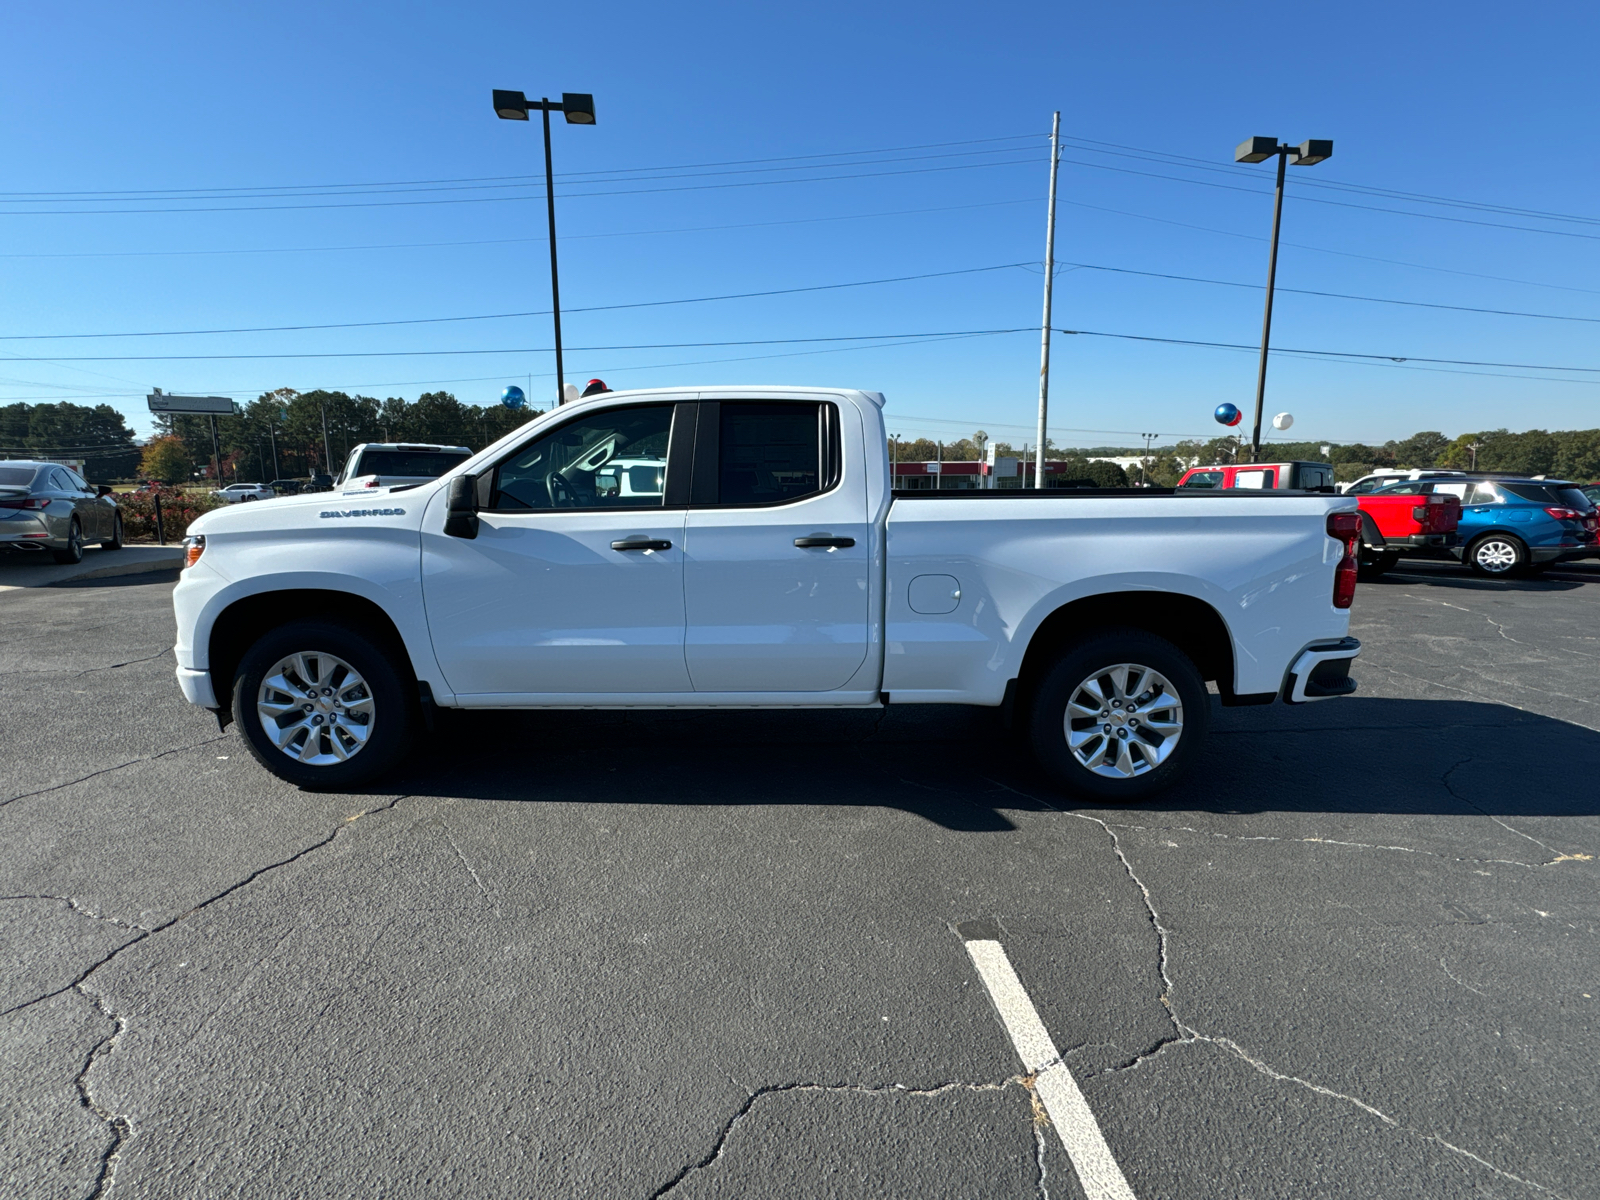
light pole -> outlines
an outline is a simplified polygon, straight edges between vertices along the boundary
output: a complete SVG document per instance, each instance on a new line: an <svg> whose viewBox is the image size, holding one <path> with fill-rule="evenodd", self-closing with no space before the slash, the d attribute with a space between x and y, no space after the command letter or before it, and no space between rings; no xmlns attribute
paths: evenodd
<svg viewBox="0 0 1600 1200"><path fill-rule="evenodd" d="M1332 156L1333 144L1331 140L1307 140L1297 147L1279 143L1276 138L1252 137L1239 145L1235 152L1235 162L1258 163L1274 156L1278 158L1273 221L1269 255L1269 266L1251 448L1251 462L1258 461L1271 324L1286 163L1292 160L1296 166L1311 166Z"/></svg>
<svg viewBox="0 0 1600 1200"><path fill-rule="evenodd" d="M891 474L890 485L891 491L897 484L898 480L896 475L898 459L898 444L900 435L898 433L891 435L892 440L891 457Z"/></svg>
<svg viewBox="0 0 1600 1200"><path fill-rule="evenodd" d="M1141 463L1141 484L1147 484L1147 466L1150 456L1150 447L1154 439L1158 437L1159 433L1140 433L1145 442L1145 453Z"/></svg>
<svg viewBox="0 0 1600 1200"><path fill-rule="evenodd" d="M542 112L546 180L556 371L557 405L564 403L564 370L562 352L553 175L550 135L550 111L562 111L568 124L595 125L593 95L563 93L559 103L545 98L530 102L521 91L496 90L492 91L495 113L502 119L527 121L529 111L537 109Z"/></svg>

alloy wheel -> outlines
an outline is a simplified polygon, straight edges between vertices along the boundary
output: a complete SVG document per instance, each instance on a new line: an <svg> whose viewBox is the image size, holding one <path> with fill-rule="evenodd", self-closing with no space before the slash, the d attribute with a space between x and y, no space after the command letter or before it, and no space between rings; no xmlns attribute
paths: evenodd
<svg viewBox="0 0 1600 1200"><path fill-rule="evenodd" d="M1183 731L1183 708L1174 685L1158 671L1136 663L1123 663L1099 669L1075 687L1065 709L1065 735L1071 752L1081 765L1098 775L1116 779L1134 778L1156 769L1173 754Z"/></svg>
<svg viewBox="0 0 1600 1200"><path fill-rule="evenodd" d="M348 662L325 652L305 651L286 656L265 673L258 692L257 711L261 727L276 748L298 763L310 766L329 766L348 761L362 750L372 735L376 715L372 692L365 680Z"/></svg>
<svg viewBox="0 0 1600 1200"><path fill-rule="evenodd" d="M1517 546L1504 538L1489 538L1480 543L1474 550L1474 560L1480 569L1490 574L1502 574L1508 572L1517 565L1520 556Z"/></svg>

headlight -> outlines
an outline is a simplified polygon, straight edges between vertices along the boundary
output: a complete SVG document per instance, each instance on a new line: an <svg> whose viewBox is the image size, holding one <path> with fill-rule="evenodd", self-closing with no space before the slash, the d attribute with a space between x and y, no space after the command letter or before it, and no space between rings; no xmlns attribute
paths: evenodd
<svg viewBox="0 0 1600 1200"><path fill-rule="evenodd" d="M204 535L193 535L185 538L183 543L185 551L185 568L194 566L200 559L204 552L206 544L206 539Z"/></svg>

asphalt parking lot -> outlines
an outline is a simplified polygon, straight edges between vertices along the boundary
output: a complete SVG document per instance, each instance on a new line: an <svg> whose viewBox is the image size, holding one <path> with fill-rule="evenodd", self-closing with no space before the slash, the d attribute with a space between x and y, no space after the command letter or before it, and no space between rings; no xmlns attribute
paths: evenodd
<svg viewBox="0 0 1600 1200"><path fill-rule="evenodd" d="M1525 581L1481 581L1443 564L1398 571L1357 591L1358 696L1303 708L1223 709L1194 783L1135 809L1090 809L1048 789L989 713L912 707L879 714L517 714L445 722L385 792L317 796L282 786L179 695L172 676L169 574L0 594L0 1120L5 1195L21 1198L216 1196L1084 1196L1077 1175L956 929L986 928L1001 945L1137 1197L1600 1197L1600 789L1600 562Z"/></svg>

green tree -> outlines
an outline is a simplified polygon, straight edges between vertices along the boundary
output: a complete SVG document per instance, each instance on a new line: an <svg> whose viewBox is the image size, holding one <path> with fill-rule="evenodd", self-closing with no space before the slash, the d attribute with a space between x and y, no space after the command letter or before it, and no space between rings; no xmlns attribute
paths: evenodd
<svg viewBox="0 0 1600 1200"><path fill-rule="evenodd" d="M1396 465L1413 468L1426 468L1436 466L1440 457L1452 443L1442 433L1434 431L1422 431L1402 441L1388 443L1386 447L1394 457Z"/></svg>
<svg viewBox="0 0 1600 1200"><path fill-rule="evenodd" d="M189 448L182 438L173 434L152 439L143 448L139 465L140 474L146 478L167 484L176 484L187 481L194 468L194 460Z"/></svg>

